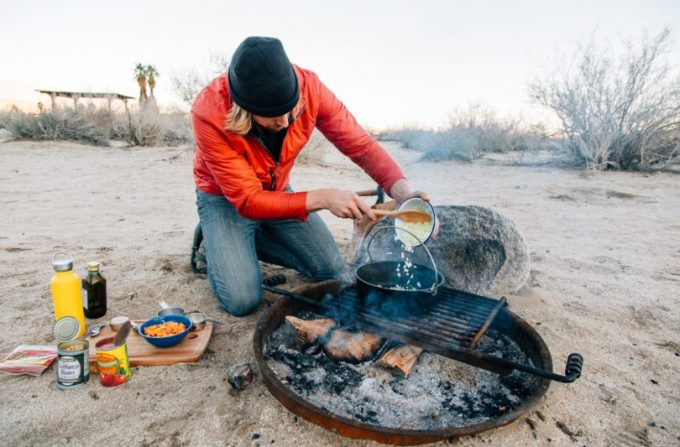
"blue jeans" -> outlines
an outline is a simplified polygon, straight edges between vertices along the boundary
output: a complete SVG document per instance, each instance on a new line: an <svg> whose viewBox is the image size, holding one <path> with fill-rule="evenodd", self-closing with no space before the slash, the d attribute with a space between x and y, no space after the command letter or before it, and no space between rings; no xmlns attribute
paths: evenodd
<svg viewBox="0 0 680 447"><path fill-rule="evenodd" d="M311 214L306 222L295 220L252 220L241 216L232 204L222 195L208 194L197 189L197 207L204 239L203 241L208 268L208 276L211 287L219 303L232 315L241 316L250 313L258 306L262 299L261 276L258 260L291 268L316 281L338 278L345 266L336 243L327 227L318 215Z"/></svg>

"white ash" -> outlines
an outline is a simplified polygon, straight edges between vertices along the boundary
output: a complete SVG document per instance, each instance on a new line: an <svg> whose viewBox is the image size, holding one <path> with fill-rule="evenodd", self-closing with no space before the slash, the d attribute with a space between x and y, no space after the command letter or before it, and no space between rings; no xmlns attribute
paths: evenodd
<svg viewBox="0 0 680 447"><path fill-rule="evenodd" d="M505 377L431 353L423 353L408 378L399 377L367 362L356 365L331 360L321 351L306 355L302 345L288 325L284 325L273 334L267 354L268 364L281 380L287 382L291 390L312 404L340 416L385 427L426 430L460 427L483 422L513 410L538 386L538 379L531 375L515 372ZM515 361L529 363L517 345L506 337L491 333L482 338L478 347L480 351Z"/></svg>

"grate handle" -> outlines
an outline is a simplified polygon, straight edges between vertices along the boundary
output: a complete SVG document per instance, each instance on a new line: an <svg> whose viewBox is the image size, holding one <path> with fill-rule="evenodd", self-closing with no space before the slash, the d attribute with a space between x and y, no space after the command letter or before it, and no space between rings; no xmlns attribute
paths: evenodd
<svg viewBox="0 0 680 447"><path fill-rule="evenodd" d="M575 380L581 376L582 369L583 365L583 358L581 354L576 353L572 353L568 355L567 363L565 369L565 375L568 377L574 377L571 381Z"/></svg>

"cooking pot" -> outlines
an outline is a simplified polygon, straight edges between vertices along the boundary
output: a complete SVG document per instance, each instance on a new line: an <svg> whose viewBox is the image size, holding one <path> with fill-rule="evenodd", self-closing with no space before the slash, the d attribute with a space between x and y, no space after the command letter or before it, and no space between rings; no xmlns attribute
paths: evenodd
<svg viewBox="0 0 680 447"><path fill-rule="evenodd" d="M369 240L367 246L367 251L370 261L358 268L355 274L358 294L366 310L370 312L377 312L385 316L395 316L421 315L431 308L437 301L437 290L445 281L444 276L438 271L434 260L430 252L425 245L419 244L426 252L433 267L406 261L374 261L370 249L376 234L388 228L397 228L392 226L384 226L375 231ZM406 231L413 237L417 239L415 235L402 228L398 231Z"/></svg>

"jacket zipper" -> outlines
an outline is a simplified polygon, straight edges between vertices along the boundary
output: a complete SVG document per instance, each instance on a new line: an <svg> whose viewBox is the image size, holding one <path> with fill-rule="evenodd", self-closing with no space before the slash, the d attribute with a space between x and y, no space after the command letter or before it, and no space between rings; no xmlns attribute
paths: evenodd
<svg viewBox="0 0 680 447"><path fill-rule="evenodd" d="M269 167L269 173L271 180L269 191L275 191L277 179L277 177L279 170L279 162L275 160L271 153L266 148L262 142L256 137L252 137L258 143L261 148L274 163L276 167L275 169Z"/></svg>
<svg viewBox="0 0 680 447"><path fill-rule="evenodd" d="M270 189L271 191L275 191L276 187L276 183L277 179L276 175L278 172L279 165L276 162L276 173L273 168L269 168L269 173L271 178Z"/></svg>
<svg viewBox="0 0 680 447"><path fill-rule="evenodd" d="M270 191L275 191L276 187L277 179L279 172L280 162L275 160L273 156L261 141L256 137L250 137L255 139L259 145L274 163L276 167L275 169L269 167L269 173L271 180ZM301 109L296 115L290 115L289 128L301 114L307 105L304 103ZM281 151L279 159L283 153L283 141ZM285 143L285 137L284 140Z"/></svg>

